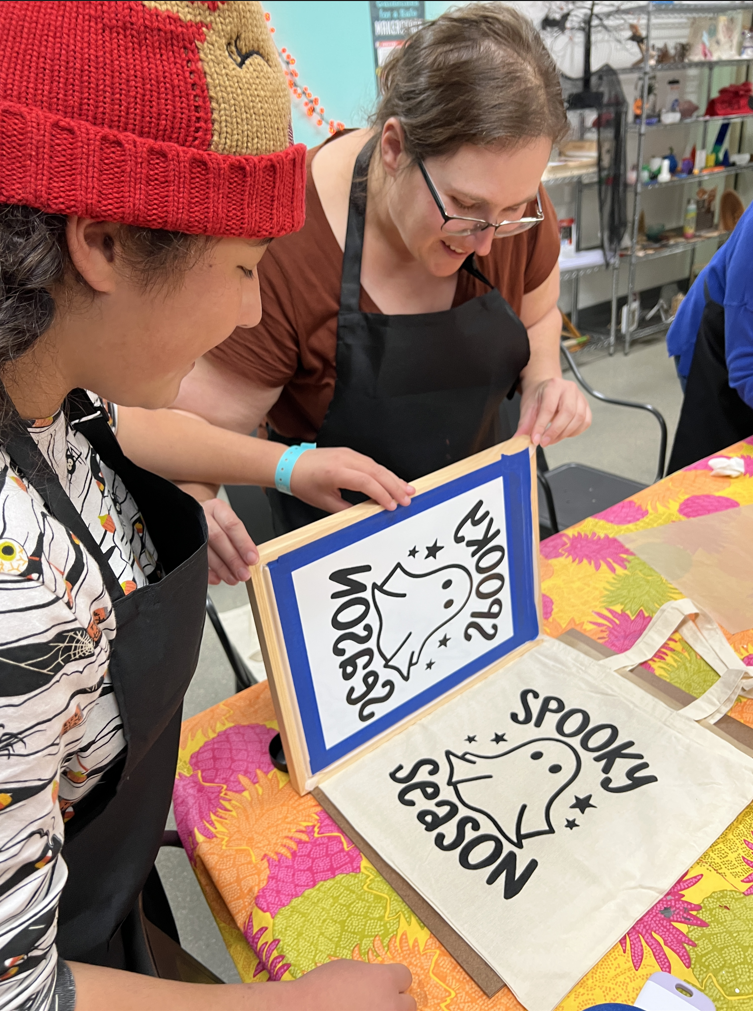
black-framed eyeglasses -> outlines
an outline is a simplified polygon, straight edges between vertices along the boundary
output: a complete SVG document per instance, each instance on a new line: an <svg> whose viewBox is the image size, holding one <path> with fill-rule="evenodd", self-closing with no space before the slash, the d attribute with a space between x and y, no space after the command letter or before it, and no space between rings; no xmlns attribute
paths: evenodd
<svg viewBox="0 0 753 1011"><path fill-rule="evenodd" d="M536 217L524 217L514 220L495 223L480 219L469 217L451 215L447 213L444 203L423 162L418 158L418 165L432 196L443 219L442 231L459 236L467 236L482 232L490 228L494 229L494 238L509 237L525 231L541 223L544 219L539 190L536 195L537 211Z"/></svg>

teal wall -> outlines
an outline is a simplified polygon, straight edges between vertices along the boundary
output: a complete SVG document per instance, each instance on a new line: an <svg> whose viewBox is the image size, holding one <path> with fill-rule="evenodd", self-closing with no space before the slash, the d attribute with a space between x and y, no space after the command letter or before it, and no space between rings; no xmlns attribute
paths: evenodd
<svg viewBox="0 0 753 1011"><path fill-rule="evenodd" d="M331 118L348 126L363 126L376 100L377 92L368 0L262 0L264 8L270 13L277 46L288 48L295 58L300 82L311 89L325 109L325 122ZM318 128L302 113L302 103L294 99L293 127L296 140L312 147L328 137L327 127ZM426 1L426 18L436 17L455 3Z"/></svg>

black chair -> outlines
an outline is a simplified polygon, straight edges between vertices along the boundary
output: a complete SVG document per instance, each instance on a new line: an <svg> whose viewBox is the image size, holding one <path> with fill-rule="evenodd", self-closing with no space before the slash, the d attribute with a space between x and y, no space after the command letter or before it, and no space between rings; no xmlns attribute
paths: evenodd
<svg viewBox="0 0 753 1011"><path fill-rule="evenodd" d="M648 486L611 473L576 463L568 463L549 470L544 452L539 446L537 453L537 477L543 496L539 509L540 532L542 539L558 532L629 497ZM576 381L590 396L607 403L649 412L655 417L660 428L660 443L655 481L661 480L664 474L667 445L667 426L664 418L657 408L650 405L609 397L593 389L582 375L569 350L561 345L561 351Z"/></svg>

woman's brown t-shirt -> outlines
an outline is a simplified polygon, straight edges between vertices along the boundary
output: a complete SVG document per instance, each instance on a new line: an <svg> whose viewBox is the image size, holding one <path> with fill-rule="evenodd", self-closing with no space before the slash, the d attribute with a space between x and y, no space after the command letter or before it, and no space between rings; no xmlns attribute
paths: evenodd
<svg viewBox="0 0 753 1011"><path fill-rule="evenodd" d="M239 328L209 355L214 362L264 388L284 387L277 402L267 415L273 428L286 438L313 441L323 421L333 395L336 375L336 336L343 254L326 218L312 178L311 162L318 148L307 153L307 219L301 231L275 240L258 266L263 316L257 327ZM560 246L556 214L547 193L541 188L541 202L545 217L541 224L517 236L494 241L490 255L476 258L478 267L518 314L523 296L544 283L557 262ZM489 289L465 271L460 269L453 307L485 293ZM380 311L362 287L361 292L361 311L376 313ZM535 208L528 208L526 214L535 214Z"/></svg>

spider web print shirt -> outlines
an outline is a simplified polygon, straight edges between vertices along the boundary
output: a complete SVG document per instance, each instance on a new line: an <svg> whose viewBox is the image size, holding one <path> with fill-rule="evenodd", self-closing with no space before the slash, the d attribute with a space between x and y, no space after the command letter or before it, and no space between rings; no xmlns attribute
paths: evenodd
<svg viewBox="0 0 753 1011"><path fill-rule="evenodd" d="M67 823L97 798L92 791L124 753L125 738L107 664L116 632L114 612L97 565L72 535L49 514L39 495L15 469L0 446L0 1009L36 1011L53 1007L57 957L55 947L57 904L68 873L60 853ZM37 421L29 431L95 538L126 593L160 577L154 550L136 505L120 479L100 462L88 441L59 413L53 418Z"/></svg>

